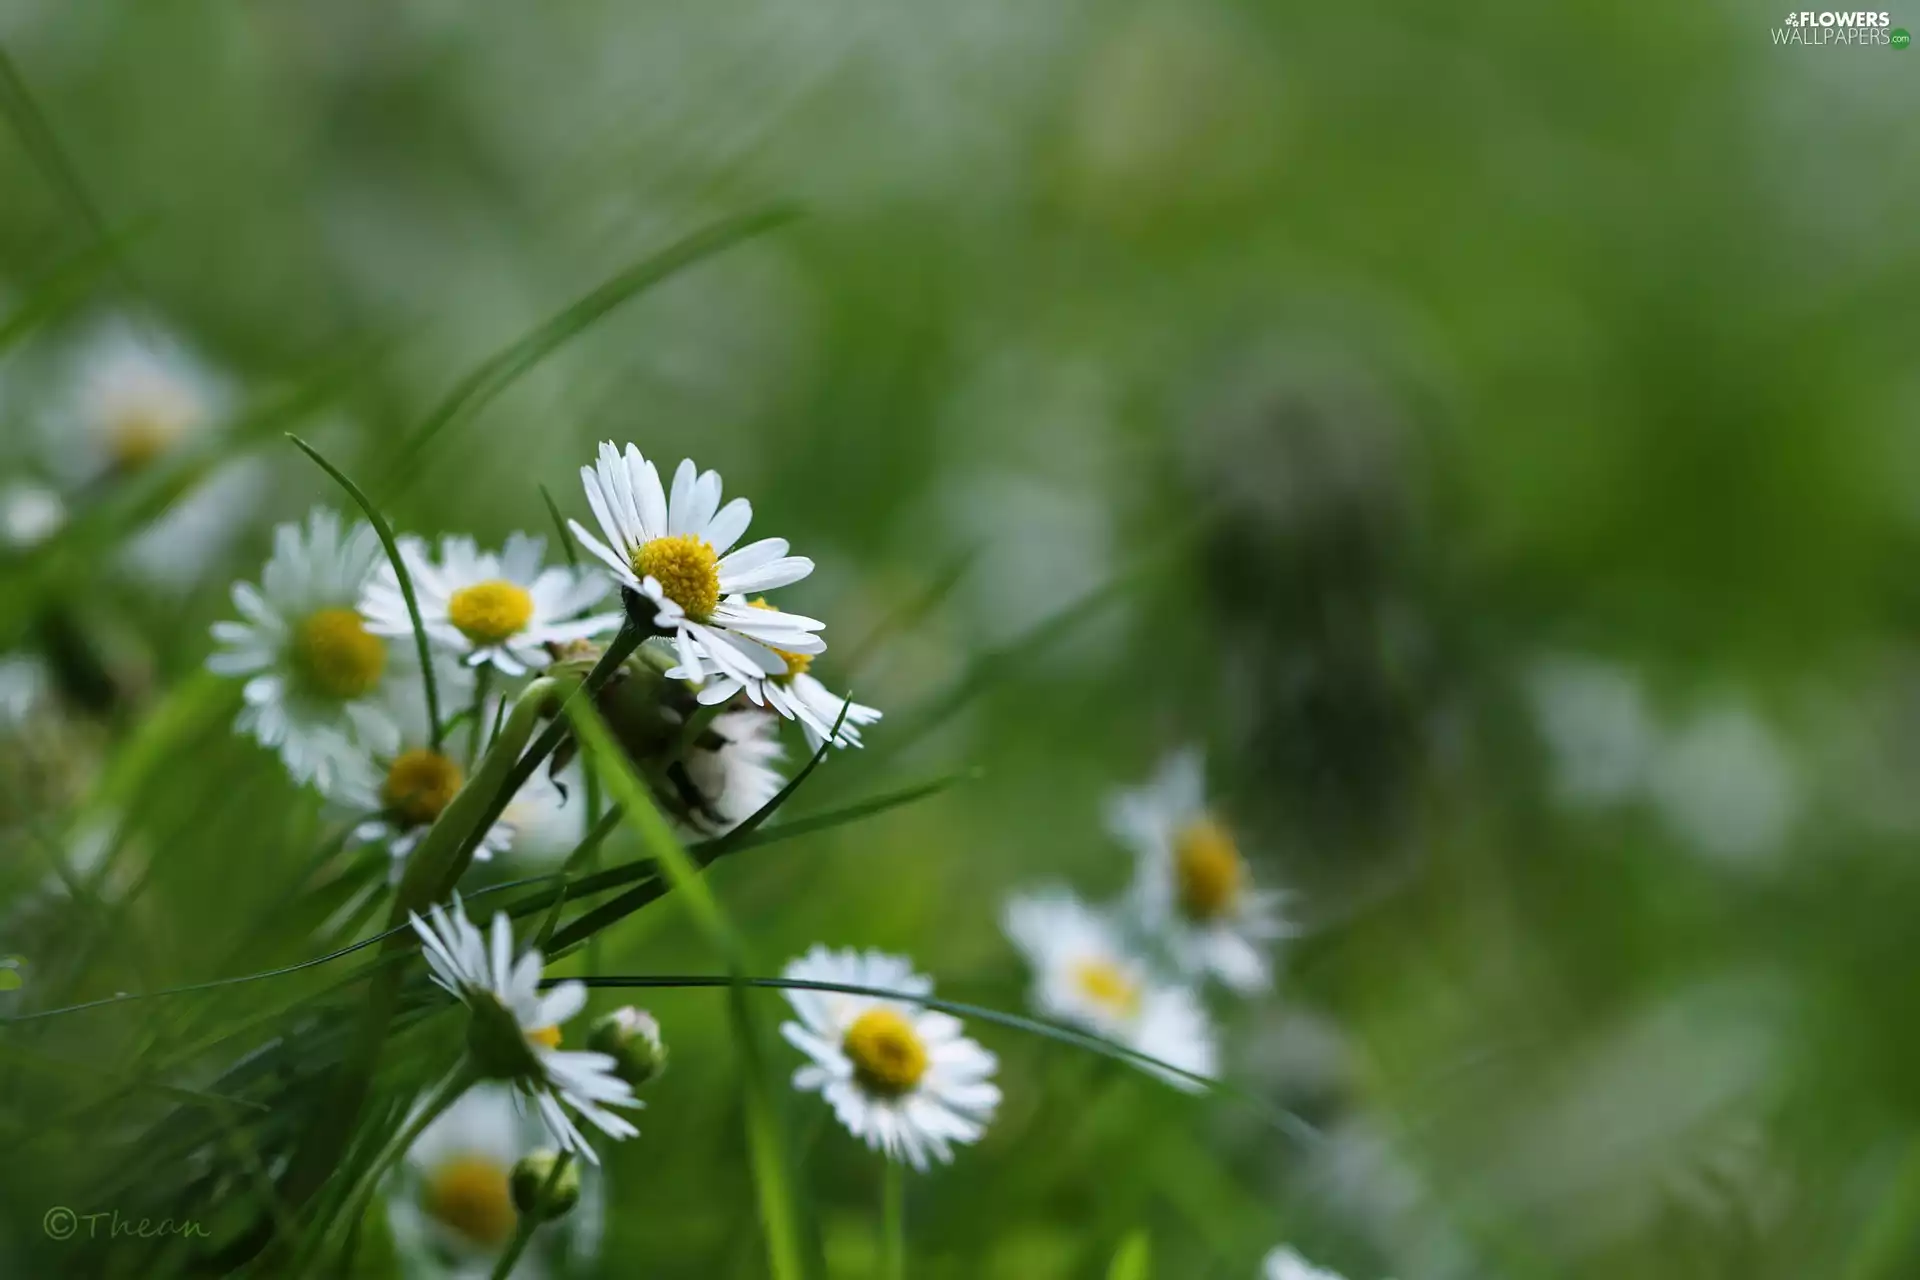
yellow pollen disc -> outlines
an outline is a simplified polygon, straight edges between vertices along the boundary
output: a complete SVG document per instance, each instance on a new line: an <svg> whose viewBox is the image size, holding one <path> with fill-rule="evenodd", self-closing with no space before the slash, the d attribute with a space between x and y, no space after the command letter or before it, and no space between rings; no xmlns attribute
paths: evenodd
<svg viewBox="0 0 1920 1280"><path fill-rule="evenodd" d="M382 787L381 798L386 808L412 826L432 825L463 786L464 774L459 765L447 757L431 750L419 749L405 752L395 760Z"/></svg>
<svg viewBox="0 0 1920 1280"><path fill-rule="evenodd" d="M453 626L477 646L497 645L519 633L531 619L534 607L532 597L525 589L511 582L494 580L459 589L451 595L448 605L448 617Z"/></svg>
<svg viewBox="0 0 1920 1280"><path fill-rule="evenodd" d="M1179 832L1174 839L1174 861L1178 897L1183 912L1192 920L1205 921L1217 918L1230 910L1240 894L1245 871L1233 838L1212 818L1200 818Z"/></svg>
<svg viewBox="0 0 1920 1280"><path fill-rule="evenodd" d="M814 655L797 653L768 646L787 663L787 671L783 675L772 677L775 682L782 684L791 683L794 679L808 670ZM749 602L751 607L775 612L776 607L770 604L762 597Z"/></svg>
<svg viewBox="0 0 1920 1280"><path fill-rule="evenodd" d="M291 643L291 660L298 674L313 692L346 702L364 696L376 689L385 668L387 650L385 642L368 632L361 617L351 609L339 608L318 611L298 624Z"/></svg>
<svg viewBox="0 0 1920 1280"><path fill-rule="evenodd" d="M856 1080L869 1091L894 1098L911 1091L928 1069L927 1049L905 1017L890 1009L876 1008L863 1013L845 1033L842 1048L852 1063Z"/></svg>
<svg viewBox="0 0 1920 1280"><path fill-rule="evenodd" d="M1139 986L1117 966L1108 960L1083 960L1073 967L1072 977L1083 995L1092 1002L1123 1017L1131 1017L1138 1012L1140 997Z"/></svg>
<svg viewBox="0 0 1920 1280"><path fill-rule="evenodd" d="M509 1170L489 1158L462 1154L448 1160L430 1172L423 1187L422 1200L426 1213L480 1246L499 1246L505 1242L517 1227L517 1215L512 1202Z"/></svg>
<svg viewBox="0 0 1920 1280"><path fill-rule="evenodd" d="M550 1050L557 1049L562 1041L562 1033L557 1025L530 1030L526 1033L529 1041L540 1045Z"/></svg>
<svg viewBox="0 0 1920 1280"><path fill-rule="evenodd" d="M114 463L123 470L136 470L150 463L170 448L182 435L184 424L172 416L161 412L133 411L124 414L109 427L108 448Z"/></svg>
<svg viewBox="0 0 1920 1280"><path fill-rule="evenodd" d="M633 556L633 570L642 578L651 576L660 583L665 595L683 608L690 617L700 621L710 616L719 603L720 591L717 555L709 542L690 535L675 535L655 539L643 545Z"/></svg>

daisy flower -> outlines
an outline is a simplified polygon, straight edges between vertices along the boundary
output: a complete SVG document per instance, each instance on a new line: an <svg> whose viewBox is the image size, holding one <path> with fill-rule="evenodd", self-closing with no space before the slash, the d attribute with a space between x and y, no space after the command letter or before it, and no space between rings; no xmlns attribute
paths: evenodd
<svg viewBox="0 0 1920 1280"><path fill-rule="evenodd" d="M1297 1251L1284 1247L1275 1249L1263 1258L1262 1273L1263 1280L1344 1280L1338 1273L1311 1265Z"/></svg>
<svg viewBox="0 0 1920 1280"><path fill-rule="evenodd" d="M365 768L365 753L389 755L399 752L401 732L392 707L418 694L419 669L412 646L373 634L356 606L380 550L374 531L362 522L346 528L335 511L315 509L304 525L289 523L275 529L274 549L258 584L237 583L231 597L243 620L215 623L211 634L224 647L210 656L206 665L217 674L247 677L236 729L278 751L294 779L331 789ZM437 667L442 689L451 695L459 691Z"/></svg>
<svg viewBox="0 0 1920 1280"><path fill-rule="evenodd" d="M417 1136L388 1184L387 1214L398 1251L407 1259L409 1273L479 1280L492 1274L493 1262L518 1227L518 1216L511 1197L510 1178L515 1163L541 1146L545 1132L518 1109L511 1088L483 1083L469 1089ZM598 1233L597 1178L585 1181L581 1202L562 1222L575 1254ZM528 1253L514 1271L515 1277L540 1274L538 1259Z"/></svg>
<svg viewBox="0 0 1920 1280"><path fill-rule="evenodd" d="M963 1034L960 1020L904 1001L796 988L785 993L800 1021L783 1023L782 1035L812 1061L797 1070L792 1081L797 1090L821 1092L843 1125L868 1146L924 1172L930 1157L951 1162L951 1144L977 1141L1002 1097L991 1078L998 1066L995 1057ZM819 945L786 966L784 976L791 980L857 985L897 991L909 997L931 993L931 979L915 973L906 959L877 952L833 951Z"/></svg>
<svg viewBox="0 0 1920 1280"><path fill-rule="evenodd" d="M533 1108L560 1146L597 1165L597 1157L567 1110L571 1109L614 1140L638 1135L637 1127L608 1108L642 1106L629 1085L614 1073L615 1060L606 1054L560 1050L560 1024L584 1009L586 989L577 982L561 983L543 994L540 988L543 957L532 948L513 961L511 925L505 912L494 915L489 940L467 919L457 892L450 908L434 906L428 923L410 912L410 923L420 938L435 982L468 1006L472 1014L468 1040L469 1052L484 1077L512 1082L520 1106Z"/></svg>
<svg viewBox="0 0 1920 1280"><path fill-rule="evenodd" d="M106 473L136 471L226 422L231 410L231 391L187 347L152 324L119 318L100 324L75 353L68 396L45 419L54 464L80 483Z"/></svg>
<svg viewBox="0 0 1920 1280"><path fill-rule="evenodd" d="M777 722L763 712L745 709L716 715L707 732L686 755L685 769L694 793L693 824L711 834L723 834L749 818L777 794L786 781L772 766L784 753L775 730Z"/></svg>
<svg viewBox="0 0 1920 1280"><path fill-rule="evenodd" d="M1217 1073L1213 1028L1203 1007L1190 989L1158 981L1144 961L1126 947L1117 925L1064 890L1052 889L1011 899L1004 912L1003 929L1025 956L1035 978L1030 1001L1042 1015L1073 1024L1143 1055L1198 1076L1211 1077ZM1186 1076L1145 1068L1178 1087L1192 1091L1201 1087Z"/></svg>
<svg viewBox="0 0 1920 1280"><path fill-rule="evenodd" d="M787 669L779 651L812 655L825 650L819 620L748 606L742 593L768 590L800 581L813 571L811 559L787 555L788 541L769 537L732 550L751 522L751 504L739 497L721 507L722 482L716 471L699 472L691 459L679 464L669 498L654 466L630 443L623 456L610 441L600 446L598 465L581 470L586 496L607 541L601 542L574 520L568 525L580 543L611 570L616 582L647 597L655 609L655 624L673 637L683 678L699 686L710 676L725 676L754 689Z"/></svg>
<svg viewBox="0 0 1920 1280"><path fill-rule="evenodd" d="M744 691L752 702L770 707L784 717L801 724L813 752L831 737L837 747L862 746L860 727L882 719L881 711L837 696L809 671L814 655L775 648L775 652L786 665L785 673L768 676L763 682L743 682L723 673L701 687L697 700L706 705L719 705ZM680 666L668 671L669 678L692 679L692 673ZM750 601L750 607L767 611L772 608L763 598ZM842 726L835 736L834 725Z"/></svg>
<svg viewBox="0 0 1920 1280"><path fill-rule="evenodd" d="M1137 859L1135 903L1185 973L1214 975L1235 991L1249 993L1265 989L1272 982L1266 944L1293 932L1278 914L1284 894L1256 889L1249 881L1247 867L1227 826L1206 807L1201 759L1197 751L1187 750L1171 756L1148 786L1119 794L1109 806L1109 823L1116 836L1133 849Z"/></svg>
<svg viewBox="0 0 1920 1280"><path fill-rule="evenodd" d="M406 539L401 544L428 636L444 648L462 655L468 666L489 664L511 678L548 664L547 643L568 643L617 630L623 618L616 612L582 618L578 615L607 595L608 583L597 576L562 567L543 566L545 539L515 532L499 553L481 552L469 536L442 537L438 562L433 562L422 539ZM383 564L367 588L360 605L372 632L391 636L411 636L412 624L393 566Z"/></svg>

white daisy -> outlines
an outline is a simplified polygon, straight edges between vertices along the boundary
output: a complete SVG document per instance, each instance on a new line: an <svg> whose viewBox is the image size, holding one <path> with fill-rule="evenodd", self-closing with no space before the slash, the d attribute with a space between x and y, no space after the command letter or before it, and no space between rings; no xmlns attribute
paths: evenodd
<svg viewBox="0 0 1920 1280"><path fill-rule="evenodd" d="M438 563L433 562L423 541L409 538L401 543L428 636L447 650L463 655L468 666L490 664L507 676L519 676L548 664L546 644L581 640L618 629L622 619L618 612L582 618L578 615L607 596L608 585L603 578L561 566L543 566L545 539L515 532L499 553L481 552L469 536L442 537ZM412 624L398 580L390 564L380 566L360 603L373 633L397 636L412 635Z"/></svg>
<svg viewBox="0 0 1920 1280"><path fill-rule="evenodd" d="M494 915L489 940L467 919L457 892L450 907L434 906L430 925L414 913L409 918L422 943L435 982L466 1004L474 1016L468 1038L469 1050L485 1077L512 1081L519 1104L533 1107L556 1142L594 1164L599 1160L569 1114L569 1107L615 1140L637 1135L638 1128L608 1107L642 1107L629 1085L614 1074L615 1060L606 1054L560 1050L560 1024L584 1009L587 990L577 982L564 982L543 993L540 988L543 960L539 950L529 949L514 962L511 925L505 912Z"/></svg>
<svg viewBox="0 0 1920 1280"><path fill-rule="evenodd" d="M1265 989L1272 981L1266 945L1293 932L1278 913L1284 895L1251 886L1246 865L1227 827L1206 806L1202 765L1198 751L1188 750L1171 755L1148 786L1118 794L1109 807L1110 828L1136 853L1135 905L1186 974L1213 974L1237 992L1248 993Z"/></svg>
<svg viewBox="0 0 1920 1280"><path fill-rule="evenodd" d="M418 1135L389 1182L386 1214L409 1275L431 1275L456 1280L482 1280L492 1274L494 1260L516 1230L519 1220L511 1198L510 1177L515 1162L542 1146L545 1131L516 1106L511 1088L483 1083L468 1090ZM561 1230L576 1256L598 1233L601 1204L598 1177L584 1178L581 1201L562 1221ZM512 1274L524 1280L546 1273L539 1257L529 1251Z"/></svg>
<svg viewBox="0 0 1920 1280"><path fill-rule="evenodd" d="M209 656L207 666L218 674L248 677L236 729L279 751L293 778L331 790L366 769L366 752L390 755L399 752L401 734L392 707L418 695L419 666L411 644L374 635L355 607L381 548L372 529L362 522L345 529L337 512L315 508L305 525L286 523L275 529L273 552L258 584L235 583L231 598L244 620L216 622L211 633L224 648ZM451 697L460 691L447 672L435 668L442 691Z"/></svg>
<svg viewBox="0 0 1920 1280"><path fill-rule="evenodd" d="M797 1090L821 1092L843 1125L870 1147L924 1171L929 1156L950 1163L952 1144L978 1141L1000 1101L1000 1090L990 1081L997 1067L996 1057L963 1034L959 1019L903 1001L832 992L795 989L786 994L800 1021L783 1023L782 1035L813 1061L797 1070L792 1081ZM932 980L915 973L906 959L877 952L833 951L818 945L783 970L787 979L880 988L911 996L931 994Z"/></svg>
<svg viewBox="0 0 1920 1280"><path fill-rule="evenodd" d="M813 655L775 648L775 652L787 666L784 674L770 675L762 682L744 682L722 673L701 687L697 701L707 705L718 705L743 692L756 704L765 705L801 725L814 752L831 736L837 747L862 746L860 728L882 719L881 711L837 696L809 670ZM691 679L694 675L682 666L668 671L670 679ZM747 602L750 607L764 610L772 608L763 599ZM837 736L833 731L836 724L842 725Z"/></svg>
<svg viewBox="0 0 1920 1280"><path fill-rule="evenodd" d="M719 713L710 725L707 734L686 754L685 769L695 793L691 816L695 826L710 834L723 834L746 820L773 798L785 784L785 779L771 766L785 754L776 733L777 721L762 711L744 710Z"/></svg>
<svg viewBox="0 0 1920 1280"><path fill-rule="evenodd" d="M1262 1261L1262 1280L1344 1280L1338 1273L1311 1265L1297 1252L1289 1248L1275 1248Z"/></svg>
<svg viewBox="0 0 1920 1280"><path fill-rule="evenodd" d="M1050 889L1012 899L1005 908L1002 927L1035 972L1031 1003L1045 1016L1073 1024L1158 1061L1205 1078L1217 1074L1217 1054L1212 1026L1203 1006L1190 989L1158 981L1145 961L1128 949L1116 922L1061 889ZM1196 1090L1201 1086L1186 1077L1147 1067L1154 1074L1183 1089Z"/></svg>
<svg viewBox="0 0 1920 1280"><path fill-rule="evenodd" d="M801 580L813 571L812 560L789 555L786 539L768 538L731 550L750 524L751 504L739 497L721 507L721 479L715 471L700 473L690 459L679 464L669 499L654 466L630 443L623 456L609 441L600 446L598 466L581 470L587 499L607 540L603 543L574 520L568 523L576 538L611 570L617 583L647 596L655 608L655 624L673 637L683 678L699 685L712 676L728 676L751 689L787 669L778 651L816 655L825 649L819 620L748 606L742 593L769 590Z"/></svg>
<svg viewBox="0 0 1920 1280"><path fill-rule="evenodd" d="M54 465L79 484L109 472L138 470L176 448L189 445L195 436L223 426L231 414L232 396L227 384L208 369L186 346L151 322L117 318L101 323L77 348L66 395L44 418Z"/></svg>

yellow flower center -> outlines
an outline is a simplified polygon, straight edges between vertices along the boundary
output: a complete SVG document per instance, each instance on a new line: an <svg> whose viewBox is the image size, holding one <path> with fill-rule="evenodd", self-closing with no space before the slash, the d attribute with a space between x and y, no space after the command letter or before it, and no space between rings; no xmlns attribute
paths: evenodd
<svg viewBox="0 0 1920 1280"><path fill-rule="evenodd" d="M489 1158L462 1153L441 1164L426 1178L422 1196L425 1212L478 1245L494 1247L504 1244L517 1227L517 1216L511 1197L509 1170Z"/></svg>
<svg viewBox="0 0 1920 1280"><path fill-rule="evenodd" d="M369 633L361 617L352 609L336 608L317 611L297 626L292 640L291 655L293 667L311 691L327 697L347 702L365 696L377 687L386 665L387 650L385 642Z"/></svg>
<svg viewBox="0 0 1920 1280"><path fill-rule="evenodd" d="M1194 921L1212 920L1228 912L1238 899L1244 877L1243 864L1233 839L1223 827L1212 819L1203 817L1190 824L1177 834L1174 841L1175 873L1179 903L1184 913Z"/></svg>
<svg viewBox="0 0 1920 1280"><path fill-rule="evenodd" d="M720 592L717 555L710 543L691 535L675 535L650 540L633 555L633 570L642 578L651 576L659 582L667 598L680 605L690 617L700 621L710 616L719 602Z"/></svg>
<svg viewBox="0 0 1920 1280"><path fill-rule="evenodd" d="M382 788L381 797L386 809L412 826L430 825L436 821L462 787L464 780L463 769L451 759L433 750L418 749L402 753L392 764Z"/></svg>
<svg viewBox="0 0 1920 1280"><path fill-rule="evenodd" d="M131 471L144 467L172 447L183 433L185 424L178 416L157 409L127 411L111 422L108 429L108 451L115 465L121 469Z"/></svg>
<svg viewBox="0 0 1920 1280"><path fill-rule="evenodd" d="M796 653L775 647L768 646L788 664L786 674L772 677L776 683L788 684L808 670L813 659L813 655ZM750 602L751 607L775 612L776 607L769 603L763 598L758 598Z"/></svg>
<svg viewBox="0 0 1920 1280"><path fill-rule="evenodd" d="M845 1033L842 1048L852 1063L856 1079L867 1091L896 1098L912 1090L926 1072L929 1060L926 1047L905 1017L891 1009L875 1008L863 1013Z"/></svg>
<svg viewBox="0 0 1920 1280"><path fill-rule="evenodd" d="M1087 959L1073 966L1072 976L1081 993L1090 1001L1120 1017L1129 1018L1137 1014L1140 1002L1140 987L1117 964L1105 959Z"/></svg>
<svg viewBox="0 0 1920 1280"><path fill-rule="evenodd" d="M530 1030L526 1034L528 1040L551 1050L557 1049L562 1041L562 1033L557 1025Z"/></svg>
<svg viewBox="0 0 1920 1280"><path fill-rule="evenodd" d="M451 595L448 605L448 617L453 626L477 646L496 645L522 631L532 617L534 606L530 594L516 583L494 580L459 589Z"/></svg>

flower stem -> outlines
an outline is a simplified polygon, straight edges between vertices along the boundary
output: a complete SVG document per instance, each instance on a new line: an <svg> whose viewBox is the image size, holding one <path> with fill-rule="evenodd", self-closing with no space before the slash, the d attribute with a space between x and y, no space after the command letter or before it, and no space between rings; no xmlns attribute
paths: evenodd
<svg viewBox="0 0 1920 1280"><path fill-rule="evenodd" d="M486 705L490 690L491 664L482 664L476 674L470 722L468 726L468 740L464 767L470 769L476 765L480 757L480 750L484 742L483 735L488 726L483 723Z"/></svg>
<svg viewBox="0 0 1920 1280"><path fill-rule="evenodd" d="M522 1213L519 1218L516 1233L506 1249L496 1263L492 1273L492 1280L507 1280L542 1221L536 1214ZM562 1150L554 1161L539 1195L538 1202L544 1204L570 1164L572 1157L572 1151Z"/></svg>
<svg viewBox="0 0 1920 1280"><path fill-rule="evenodd" d="M882 1200L881 1208L883 1261L882 1274L885 1280L903 1280L905 1272L904 1179L901 1166L896 1160L883 1157Z"/></svg>

